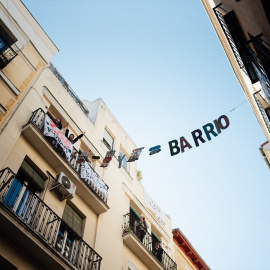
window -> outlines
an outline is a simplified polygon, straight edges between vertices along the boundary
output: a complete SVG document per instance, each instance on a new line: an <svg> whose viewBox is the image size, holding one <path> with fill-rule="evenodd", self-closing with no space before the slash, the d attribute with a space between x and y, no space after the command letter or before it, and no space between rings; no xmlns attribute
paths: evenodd
<svg viewBox="0 0 270 270"><path fill-rule="evenodd" d="M43 191L45 187L45 180L43 179L47 177L36 171L29 163L32 161L28 161L24 160L6 195L4 199L4 204L15 212L19 217L23 218L27 211L29 204L29 200L31 200L32 194L37 194Z"/></svg>
<svg viewBox="0 0 270 270"><path fill-rule="evenodd" d="M83 219L70 205L66 204L63 215L63 221L72 229L80 236L82 236L82 233Z"/></svg>
<svg viewBox="0 0 270 270"><path fill-rule="evenodd" d="M155 246L157 242L161 243L161 239L152 231L151 230L152 242L152 248L154 249Z"/></svg>
<svg viewBox="0 0 270 270"><path fill-rule="evenodd" d="M139 221L140 220L140 216L134 208L130 205L130 221L129 219L130 224L129 225L130 227L133 231L134 233L135 229L135 225L136 221Z"/></svg>
<svg viewBox="0 0 270 270"><path fill-rule="evenodd" d="M7 28L3 23L4 22L0 21L0 67L1 69L5 67L17 54L16 53L11 47L11 46L14 42L15 38L11 33L8 34L7 32L9 32ZM12 39L13 37L13 41Z"/></svg>
<svg viewBox="0 0 270 270"><path fill-rule="evenodd" d="M128 270L138 270L133 263L129 261L128 266Z"/></svg>
<svg viewBox="0 0 270 270"><path fill-rule="evenodd" d="M56 250L60 252L63 256L70 259L70 260L74 260L76 255L76 250L78 249L79 241L78 241L82 235L82 227L83 219L70 205L66 204L62 218L64 222L61 223L58 233L56 244ZM71 228L72 230L69 229Z"/></svg>
<svg viewBox="0 0 270 270"><path fill-rule="evenodd" d="M119 155L121 160L122 158L122 167L125 168L126 171L128 171L128 168L127 157L125 156L124 155L120 150Z"/></svg>
<svg viewBox="0 0 270 270"><path fill-rule="evenodd" d="M113 149L113 145L114 141L112 137L105 128L104 132L103 141L106 146L110 149Z"/></svg>
<svg viewBox="0 0 270 270"><path fill-rule="evenodd" d="M56 250L62 254L65 258L70 258L71 261L75 259L76 252L75 252L78 247L78 241L80 238L72 231L62 222L59 229L57 238L56 243Z"/></svg>

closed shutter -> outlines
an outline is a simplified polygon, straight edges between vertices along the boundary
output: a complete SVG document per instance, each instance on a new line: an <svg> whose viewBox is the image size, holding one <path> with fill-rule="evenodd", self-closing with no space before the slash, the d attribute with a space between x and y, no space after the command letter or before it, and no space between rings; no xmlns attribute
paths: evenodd
<svg viewBox="0 0 270 270"><path fill-rule="evenodd" d="M45 182L43 178L24 160L18 172L18 175L21 176L22 179L25 180L29 181L35 187L37 191L42 192L45 188Z"/></svg>
<svg viewBox="0 0 270 270"><path fill-rule="evenodd" d="M78 234L78 235L82 237L82 225L83 219L77 214L75 210L71 208L68 204L66 204L63 215L63 220L70 228L74 230L74 232Z"/></svg>
<svg viewBox="0 0 270 270"><path fill-rule="evenodd" d="M109 134L107 130L104 130L104 135L103 140L107 146L111 149L113 149L113 139L111 135Z"/></svg>

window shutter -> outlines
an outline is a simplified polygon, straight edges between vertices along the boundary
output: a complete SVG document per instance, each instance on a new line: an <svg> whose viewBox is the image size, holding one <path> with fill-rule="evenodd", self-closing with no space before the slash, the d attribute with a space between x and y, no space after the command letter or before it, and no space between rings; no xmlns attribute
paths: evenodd
<svg viewBox="0 0 270 270"><path fill-rule="evenodd" d="M23 180L27 180L32 183L39 192L42 192L45 188L45 182L44 180L31 166L24 160L19 170L18 174L22 174Z"/></svg>
<svg viewBox="0 0 270 270"><path fill-rule="evenodd" d="M113 139L111 135L110 135L106 129L104 131L104 135L103 140L105 140L105 141L112 150L113 148Z"/></svg>
<svg viewBox="0 0 270 270"><path fill-rule="evenodd" d="M64 222L80 236L82 237L82 222L83 220L67 203L64 210L63 216L62 218Z"/></svg>

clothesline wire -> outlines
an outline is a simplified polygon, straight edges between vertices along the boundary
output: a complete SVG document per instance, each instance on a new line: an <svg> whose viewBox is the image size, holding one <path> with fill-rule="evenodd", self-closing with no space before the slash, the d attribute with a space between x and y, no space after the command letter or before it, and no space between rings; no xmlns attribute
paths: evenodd
<svg viewBox="0 0 270 270"><path fill-rule="evenodd" d="M234 111L241 106L247 102L249 101L246 100L236 106L226 113L227 114L228 114ZM149 152L149 150L151 147L155 147L153 146L149 147L144 147L144 150L143 148L142 153L145 152ZM182 135L185 137L191 134L189 133L185 134L187 135ZM160 147L161 145L161 147L165 145L165 144L161 144ZM166 146L167 144L166 142Z"/></svg>

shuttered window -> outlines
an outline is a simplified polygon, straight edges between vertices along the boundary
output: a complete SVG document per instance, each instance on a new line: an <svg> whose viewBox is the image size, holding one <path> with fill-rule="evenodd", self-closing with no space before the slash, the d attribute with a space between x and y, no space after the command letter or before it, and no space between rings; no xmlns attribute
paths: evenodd
<svg viewBox="0 0 270 270"><path fill-rule="evenodd" d="M0 18L0 69L1 69L7 65L17 54L11 46L15 41L16 40L11 38L12 37L14 38L14 36L3 23L3 22Z"/></svg>
<svg viewBox="0 0 270 270"><path fill-rule="evenodd" d="M109 149L113 149L113 143L114 141L112 137L105 128L104 132L103 141L105 144Z"/></svg>
<svg viewBox="0 0 270 270"><path fill-rule="evenodd" d="M63 221L72 229L80 236L82 237L82 230L83 220L77 212L71 207L67 204L66 204L63 215Z"/></svg>
<svg viewBox="0 0 270 270"><path fill-rule="evenodd" d="M38 192L42 192L45 188L45 179L41 177L39 173L27 162L24 160L17 174L18 177L24 181L27 181L33 185Z"/></svg>

